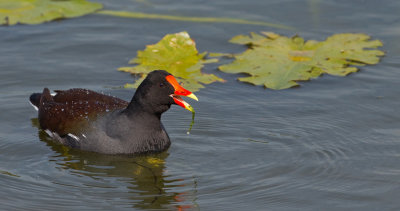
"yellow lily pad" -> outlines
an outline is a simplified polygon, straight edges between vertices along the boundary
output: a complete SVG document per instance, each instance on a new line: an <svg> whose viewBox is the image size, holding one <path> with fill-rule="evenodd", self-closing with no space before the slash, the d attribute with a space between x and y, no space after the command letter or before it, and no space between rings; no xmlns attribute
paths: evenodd
<svg viewBox="0 0 400 211"><path fill-rule="evenodd" d="M139 85L149 72L160 69L165 70L173 74L184 87L192 91L196 91L204 87L205 84L209 84L217 81L221 82L225 81L213 74L202 73L201 70L205 64L219 61L215 59L204 60L206 53L199 54L197 50L195 42L192 40L187 32L179 32L181 33L168 34L161 39L158 43L152 45L148 45L145 50L137 52L137 57L130 61L131 64L139 64L132 67L122 67L117 70L127 72L134 74L138 74L142 76L133 84L126 84L125 88L135 88Z"/></svg>
<svg viewBox="0 0 400 211"><path fill-rule="evenodd" d="M45 22L51 21L56 19L77 17L82 16L86 14L92 13L102 8L102 4L89 2L85 0L16 0L0 0L0 25L14 25L18 23L23 24L39 24Z"/></svg>
<svg viewBox="0 0 400 211"><path fill-rule="evenodd" d="M256 85L262 85L268 88L280 90L299 85L296 81L303 81L318 77L322 74L328 74L338 76L344 76L359 70L354 66L360 66L376 64L380 61L380 57L385 53L376 49L382 45L382 42L378 40L370 40L370 36L363 34L336 34L321 42L310 40L305 42L303 38L296 36L290 38L270 32L262 32L261 34L253 33L249 36L241 35L234 37L229 41L233 43L249 45L249 49L243 53L235 56L235 60L229 64L218 66L221 71L229 73L245 73L251 76L238 78L239 81L247 82Z"/></svg>

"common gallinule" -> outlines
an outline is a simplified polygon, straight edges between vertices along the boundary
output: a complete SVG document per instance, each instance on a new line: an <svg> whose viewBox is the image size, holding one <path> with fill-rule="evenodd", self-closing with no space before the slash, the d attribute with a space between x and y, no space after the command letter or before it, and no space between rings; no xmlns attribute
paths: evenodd
<svg viewBox="0 0 400 211"><path fill-rule="evenodd" d="M192 107L179 96L185 96L197 100L197 98L194 94L180 86L175 77L163 70L157 70L150 73L140 85L137 89L130 103L118 98L102 94L86 89L72 89L63 91L57 90L55 95L51 95L49 89L44 88L43 93L35 93L30 96L30 101L34 107L38 109L38 117L41 128L52 138L57 142L70 147L88 151L91 151L108 154L135 154L160 152L166 150L170 145L170 139L163 125L160 120L162 114L170 108L171 104L176 104L192 111Z"/></svg>

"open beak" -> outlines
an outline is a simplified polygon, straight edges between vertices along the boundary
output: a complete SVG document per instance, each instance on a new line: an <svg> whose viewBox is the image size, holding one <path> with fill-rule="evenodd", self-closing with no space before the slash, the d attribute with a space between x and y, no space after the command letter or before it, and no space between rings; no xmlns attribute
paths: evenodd
<svg viewBox="0 0 400 211"><path fill-rule="evenodd" d="M176 104L192 112L194 111L194 110L191 105L184 101L181 97L182 96L188 97L198 101L198 98L191 92L185 89L179 84L174 76L171 75L167 75L169 76L166 76L166 80L175 88L174 94L169 95L173 98L173 99Z"/></svg>

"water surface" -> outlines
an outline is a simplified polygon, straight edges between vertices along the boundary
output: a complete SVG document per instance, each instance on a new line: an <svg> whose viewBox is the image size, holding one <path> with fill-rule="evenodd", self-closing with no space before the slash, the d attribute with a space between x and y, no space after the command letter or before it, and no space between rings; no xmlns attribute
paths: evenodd
<svg viewBox="0 0 400 211"><path fill-rule="evenodd" d="M172 15L232 17L277 23L295 27L293 31L250 25L197 23L155 20L125 19L100 15L93 15L34 26L22 25L0 28L0 210L200 210L398 210L400 190L400 45L399 2L394 0L384 1L297 1L293 0L245 1L234 0L194 1L136 1L121 0L117 1L101 1L107 9L123 10ZM221 52L241 52L246 48L226 42L233 36L254 31L272 31L288 36L298 34L307 39L322 40L335 33L352 32L366 33L384 42L383 49L387 54L379 65L362 67L360 72L344 78L326 76L301 84L300 88L276 91L237 82L236 76L216 71L217 64L206 65L204 71L224 78L228 82L211 84L197 93L200 102L190 102L196 111L196 120L190 135L185 134L192 118L190 112L175 106L163 116L163 121L172 140L172 145L168 151L157 155L136 157L109 156L72 150L52 143L44 133L37 128L37 114L28 103L29 95L46 87L52 89L87 88L108 93L126 100L132 98L133 90L111 89L134 80L128 74L115 71L125 64L147 45L157 42L166 34L185 30L194 38L200 51Z"/></svg>

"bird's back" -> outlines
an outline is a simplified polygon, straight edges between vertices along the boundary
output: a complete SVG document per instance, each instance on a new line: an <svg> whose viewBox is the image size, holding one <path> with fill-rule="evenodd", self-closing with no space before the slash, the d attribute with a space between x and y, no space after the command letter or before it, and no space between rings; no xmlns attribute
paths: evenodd
<svg viewBox="0 0 400 211"><path fill-rule="evenodd" d="M86 89L72 89L63 91L57 90L54 96L51 95L49 89L45 88L42 93L35 93L30 96L30 101L38 110L39 116L38 116L40 125L42 129L51 131L56 133L60 136L64 136L70 133L75 134L80 132L87 127L88 122L92 121L108 112L118 109L125 108L129 103L118 98L102 94Z"/></svg>

